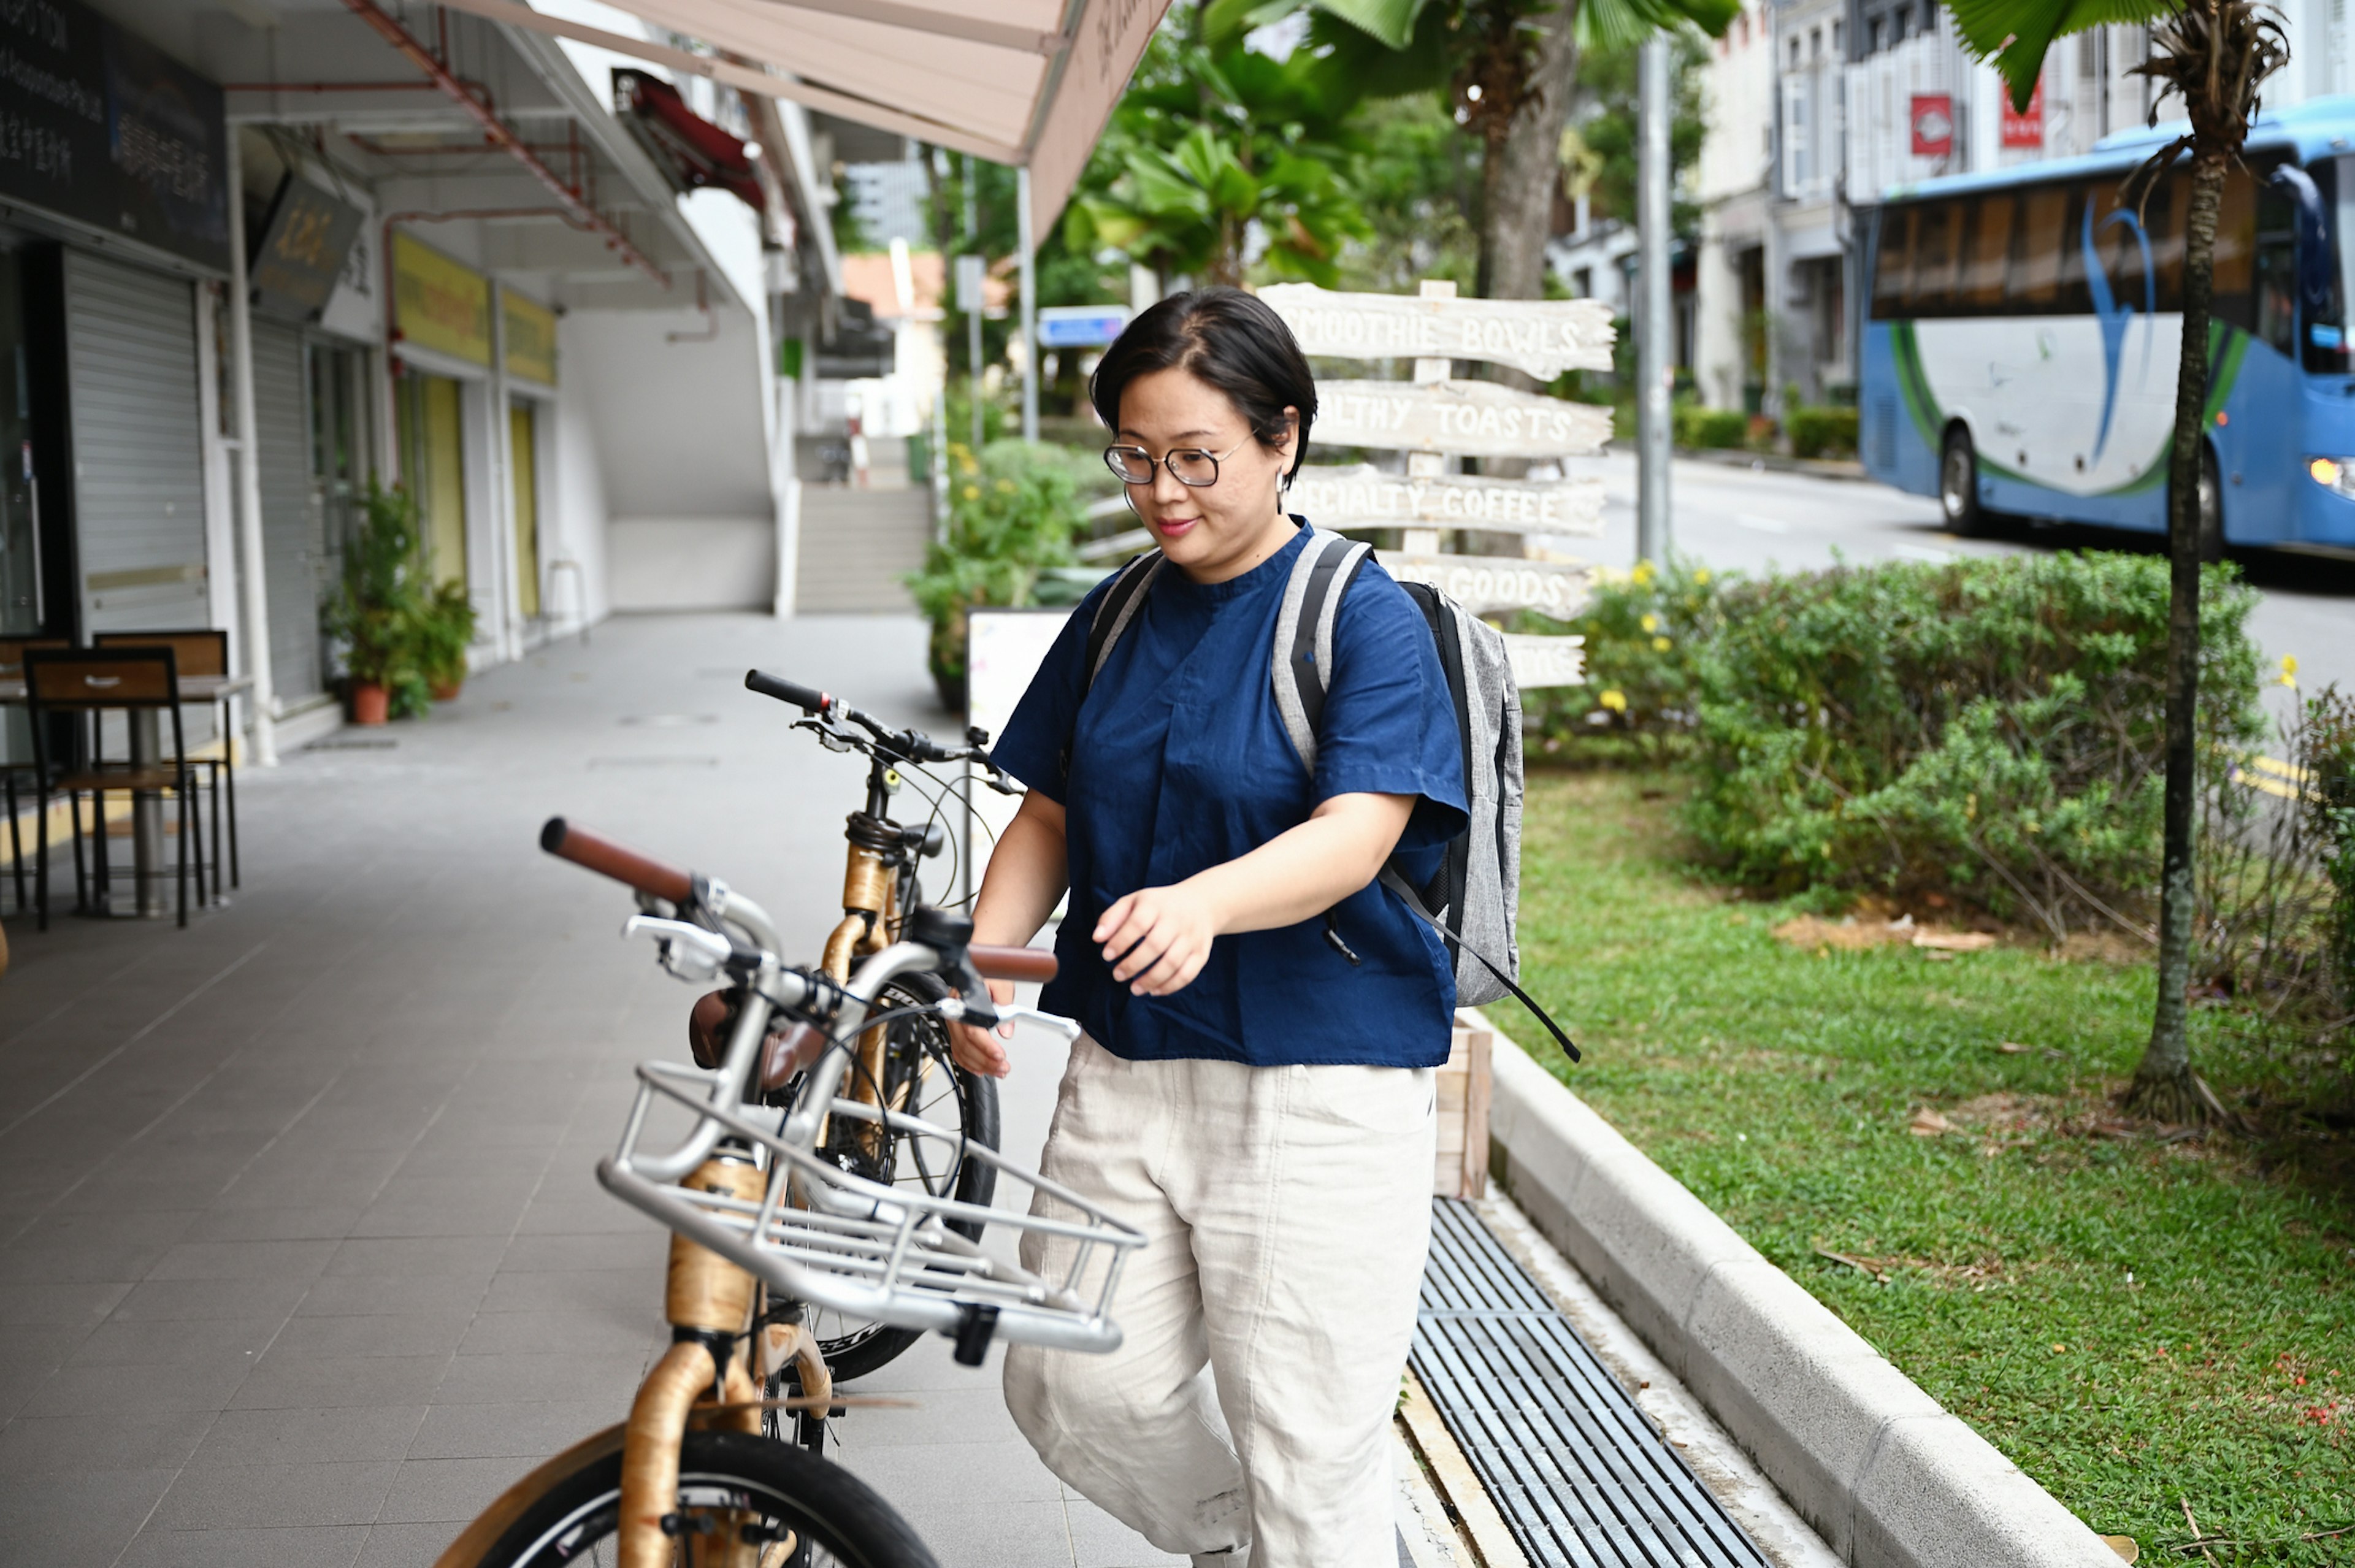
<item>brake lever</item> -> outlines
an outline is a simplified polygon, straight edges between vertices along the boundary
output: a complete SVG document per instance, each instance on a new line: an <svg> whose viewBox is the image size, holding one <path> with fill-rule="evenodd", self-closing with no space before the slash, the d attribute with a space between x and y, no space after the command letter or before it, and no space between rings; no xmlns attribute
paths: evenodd
<svg viewBox="0 0 2355 1568"><path fill-rule="evenodd" d="M1036 1023L1071 1040L1075 1040L1083 1031L1083 1026L1074 1019L1020 1005L974 1004L958 997L948 998L937 1005L942 1018L986 1029L1007 1023Z"/></svg>
<svg viewBox="0 0 2355 1568"><path fill-rule="evenodd" d="M732 976L759 968L760 955L717 932L683 921L640 914L629 917L623 929L624 938L645 934L655 939L664 968L677 977L692 984L707 984L727 970Z"/></svg>

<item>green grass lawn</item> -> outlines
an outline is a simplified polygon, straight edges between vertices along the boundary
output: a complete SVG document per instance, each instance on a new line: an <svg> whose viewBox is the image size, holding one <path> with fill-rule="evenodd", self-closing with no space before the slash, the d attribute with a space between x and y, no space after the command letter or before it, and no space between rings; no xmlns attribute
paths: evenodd
<svg viewBox="0 0 2355 1568"><path fill-rule="evenodd" d="M1935 959L1907 946L1852 952L1788 947L1771 933L1792 911L1714 888L1684 861L1663 782L1617 774L1540 774L1529 782L1520 929L1526 978L1587 1051L1575 1068L1547 1048L1541 1058L1594 1107L1885 1354L2100 1532L2134 1535L2147 1552L2188 1539L2182 1499L2205 1534L2270 1543L2354 1522L2355 1213L2328 1123L2266 1112L2285 1093L2285 1064L2257 1051L2243 1022L2215 1008L2198 1012L2195 1057L2232 1104L2256 1104L2261 1137L2180 1139L2116 1123L2107 1099L2130 1073L2147 1032L2153 983L2147 965L2051 959L2025 945ZM2355 1560L2355 1536L2241 1549L2234 1561L2319 1563ZM1908 1129L1923 1107L1948 1117L1955 1130L1925 1137ZM1542 1032L1499 1006L1495 1016L1531 1051Z"/></svg>

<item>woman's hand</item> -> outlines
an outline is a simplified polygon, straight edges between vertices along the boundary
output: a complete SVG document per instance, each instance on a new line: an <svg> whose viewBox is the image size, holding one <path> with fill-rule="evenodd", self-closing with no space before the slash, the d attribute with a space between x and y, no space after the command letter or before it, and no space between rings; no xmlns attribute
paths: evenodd
<svg viewBox="0 0 2355 1568"><path fill-rule="evenodd" d="M1012 1024L1000 1024L993 1030L959 1021L950 1025L951 1054L957 1065L977 1075L993 1078L1005 1078L1010 1071L1010 1061L999 1040L1013 1035ZM992 979L986 982L994 1003L1002 1007L1015 1000L1015 985L1007 981Z"/></svg>
<svg viewBox="0 0 2355 1568"><path fill-rule="evenodd" d="M1115 901L1098 923L1092 937L1101 944L1115 981L1127 982L1133 994L1160 996L1181 990L1195 978L1208 958L1213 938L1220 933L1223 913L1210 893L1192 879L1178 885L1143 889Z"/></svg>

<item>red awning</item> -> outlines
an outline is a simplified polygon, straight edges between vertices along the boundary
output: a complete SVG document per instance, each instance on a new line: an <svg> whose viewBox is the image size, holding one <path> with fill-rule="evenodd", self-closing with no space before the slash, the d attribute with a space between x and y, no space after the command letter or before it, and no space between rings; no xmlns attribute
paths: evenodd
<svg viewBox="0 0 2355 1568"><path fill-rule="evenodd" d="M747 153L747 144L695 113L670 82L634 69L615 69L613 75L616 111L681 188L713 187L732 192L758 212L764 207L763 196Z"/></svg>

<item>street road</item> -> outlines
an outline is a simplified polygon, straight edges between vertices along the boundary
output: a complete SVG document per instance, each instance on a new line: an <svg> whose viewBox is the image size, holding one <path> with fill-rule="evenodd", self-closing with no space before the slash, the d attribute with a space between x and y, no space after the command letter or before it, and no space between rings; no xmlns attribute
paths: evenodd
<svg viewBox="0 0 2355 1568"><path fill-rule="evenodd" d="M2076 549L2120 549L2158 553L2163 541L2145 536L2088 528L2001 523L1992 538L1963 540L1943 530L1936 503L1870 483L1678 460L1672 475L1674 549L1720 570L1808 570L1830 565L1836 552L1857 564L1898 560L1940 561L1965 555ZM2355 563L2292 554L2242 552L2236 558L2263 597L2250 624L2274 674L2284 655L2297 659L2299 685L2310 692L2331 681L2355 692ZM1621 570L1634 562L1636 468L1632 452L1564 464L1572 475L1603 474L1606 487L1604 539L1548 540L1554 547ZM2276 685L2270 691L2272 711L2284 712L2289 691Z"/></svg>

